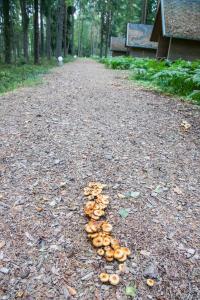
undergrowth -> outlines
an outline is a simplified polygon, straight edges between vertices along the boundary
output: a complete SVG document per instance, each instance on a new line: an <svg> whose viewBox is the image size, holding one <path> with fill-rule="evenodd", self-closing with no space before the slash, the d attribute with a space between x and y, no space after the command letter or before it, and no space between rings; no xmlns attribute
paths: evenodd
<svg viewBox="0 0 200 300"><path fill-rule="evenodd" d="M200 61L190 62L191 61L178 60L173 62L166 60L160 61L155 59L151 59L145 58L145 59L129 57L118 57L114 58L104 58L99 61L103 63L109 68L121 70L131 70L131 79L137 80L141 82L149 84L154 87L158 88L162 91L168 93L183 97L189 100L195 101L196 103L200 104Z"/></svg>
<svg viewBox="0 0 200 300"><path fill-rule="evenodd" d="M50 69L56 66L57 66L57 64L56 60L52 60L50 61L46 60L42 60L40 65L34 65L34 64L30 62L30 64L25 64L24 65L23 60L17 63L13 65L13 64L10 65L0 64L0 94L9 91L13 90L18 87L26 85L30 85L40 83L41 81L41 75L48 73ZM70 57L68 57L64 59L64 63L66 63L73 60L73 58L69 56Z"/></svg>

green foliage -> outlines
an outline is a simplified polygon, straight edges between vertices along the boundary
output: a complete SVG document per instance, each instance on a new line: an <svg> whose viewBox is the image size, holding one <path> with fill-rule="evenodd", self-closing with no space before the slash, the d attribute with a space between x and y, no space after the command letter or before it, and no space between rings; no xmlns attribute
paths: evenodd
<svg viewBox="0 0 200 300"><path fill-rule="evenodd" d="M114 58L104 58L100 61L105 64L108 68L126 70L131 70L132 72L131 78L138 81L145 82L153 86L158 88L162 91L180 96L183 96L190 100L194 100L200 104L200 61L191 62L182 60L178 60L174 62L166 60L164 61L160 61L153 59L144 58L144 59L139 58L127 57L118 57Z"/></svg>
<svg viewBox="0 0 200 300"><path fill-rule="evenodd" d="M13 90L17 87L21 86L28 85L40 82L40 75L45 74L49 72L50 68L55 67L57 64L56 60L49 61L45 60L44 59L40 65L26 64L24 64L22 60L18 64L14 65L0 65L0 93L2 93ZM69 56L69 57L65 58L64 61L66 63L73 60L73 58Z"/></svg>

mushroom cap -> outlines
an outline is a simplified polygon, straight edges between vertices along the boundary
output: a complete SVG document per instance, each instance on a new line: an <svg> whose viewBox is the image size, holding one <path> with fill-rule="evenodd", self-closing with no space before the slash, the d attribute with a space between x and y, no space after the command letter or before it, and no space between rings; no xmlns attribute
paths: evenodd
<svg viewBox="0 0 200 300"><path fill-rule="evenodd" d="M110 277L109 274L105 273L101 273L99 276L99 277L102 283L103 282L104 283L109 282Z"/></svg>
<svg viewBox="0 0 200 300"><path fill-rule="evenodd" d="M109 246L110 244L110 237L108 236L109 237L104 237L103 240L103 246Z"/></svg>
<svg viewBox="0 0 200 300"><path fill-rule="evenodd" d="M122 249L125 255L130 256L131 254L131 253L130 249L126 247L122 247L121 249Z"/></svg>
<svg viewBox="0 0 200 300"><path fill-rule="evenodd" d="M120 247L118 250L117 248L114 252L114 258L118 260L122 258L124 255L124 253L122 249Z"/></svg>
<svg viewBox="0 0 200 300"><path fill-rule="evenodd" d="M109 280L110 284L115 286L119 284L120 280L119 276L117 274L113 274L109 276Z"/></svg>
<svg viewBox="0 0 200 300"><path fill-rule="evenodd" d="M91 219L98 221L100 218L99 216L95 216L93 213L91 216L90 214Z"/></svg>
<svg viewBox="0 0 200 300"><path fill-rule="evenodd" d="M98 248L97 254L100 256L104 256L105 252L103 248L99 249Z"/></svg>
<svg viewBox="0 0 200 300"><path fill-rule="evenodd" d="M124 262L127 260L127 255L124 254L122 258L118 259L118 261L123 263Z"/></svg>
<svg viewBox="0 0 200 300"><path fill-rule="evenodd" d="M95 238L99 236L98 233L92 233L91 235L90 233L90 238L94 239Z"/></svg>
<svg viewBox="0 0 200 300"><path fill-rule="evenodd" d="M106 259L106 261L111 262L115 259L112 257L105 257Z"/></svg>
<svg viewBox="0 0 200 300"><path fill-rule="evenodd" d="M105 224L102 224L102 230L105 232L111 232L113 228L111 224L107 223L103 223Z"/></svg>
<svg viewBox="0 0 200 300"><path fill-rule="evenodd" d="M155 280L151 279L147 279L147 284L149 287L153 287L155 284Z"/></svg>
<svg viewBox="0 0 200 300"><path fill-rule="evenodd" d="M93 242L94 247L97 247L98 248L103 246L103 238L99 236L95 238L94 237L92 244Z"/></svg>
<svg viewBox="0 0 200 300"><path fill-rule="evenodd" d="M102 210L94 210L93 215L100 217L104 215L106 213Z"/></svg>
<svg viewBox="0 0 200 300"><path fill-rule="evenodd" d="M115 257L114 256L114 252L111 248L111 250L107 250L105 253L105 256L111 258Z"/></svg>
<svg viewBox="0 0 200 300"><path fill-rule="evenodd" d="M90 226L88 225L90 224L86 224L85 227L85 231L90 234L93 233L93 232Z"/></svg>

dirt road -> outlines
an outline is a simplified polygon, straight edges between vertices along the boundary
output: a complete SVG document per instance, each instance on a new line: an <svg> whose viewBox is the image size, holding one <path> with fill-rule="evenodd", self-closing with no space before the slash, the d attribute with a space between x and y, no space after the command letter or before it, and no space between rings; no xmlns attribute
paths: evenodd
<svg viewBox="0 0 200 300"><path fill-rule="evenodd" d="M46 76L42 85L20 89L0 97L0 231L0 299L41 299L120 300L129 299L125 294L125 286L135 285L137 293L135 299L146 300L195 300L200 299L199 284L199 238L200 162L200 108L142 89L127 81L125 72L108 70L102 65L90 60L78 60L54 71ZM113 223L115 236L132 250L132 257L127 263L126 274L123 274L120 285L116 287L102 285L97 277L101 271L115 272L117 264L110 264L98 257L88 241L84 232L85 218L82 211L84 202L82 191L89 181L99 181L108 185L107 193L112 199L107 218ZM188 132L183 132L180 127L182 120L187 120L192 126ZM145 277L155 277L156 285L152 288L147 287ZM120 196L130 192L138 192L137 198ZM118 212L124 207L129 215L123 219ZM69 298L75 292L68 287L75 288L76 296Z"/></svg>

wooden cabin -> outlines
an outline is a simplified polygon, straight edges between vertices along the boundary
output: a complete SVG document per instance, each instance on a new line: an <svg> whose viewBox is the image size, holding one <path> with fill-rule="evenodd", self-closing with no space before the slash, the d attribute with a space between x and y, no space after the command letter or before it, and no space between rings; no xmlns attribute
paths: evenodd
<svg viewBox="0 0 200 300"><path fill-rule="evenodd" d="M127 48L125 46L125 38L121 37L111 37L110 47L110 51L111 51L113 57L120 56L122 56L127 55Z"/></svg>
<svg viewBox="0 0 200 300"><path fill-rule="evenodd" d="M127 29L126 46L130 55L136 57L140 57L144 58L145 57L149 57L151 58L156 56L157 47L157 43L149 41L152 33L153 26L152 25L127 23Z"/></svg>
<svg viewBox="0 0 200 300"><path fill-rule="evenodd" d="M150 40L154 42L158 42L157 58L166 58L172 60L180 59L191 60L200 59L200 0L160 0L155 22Z"/></svg>

